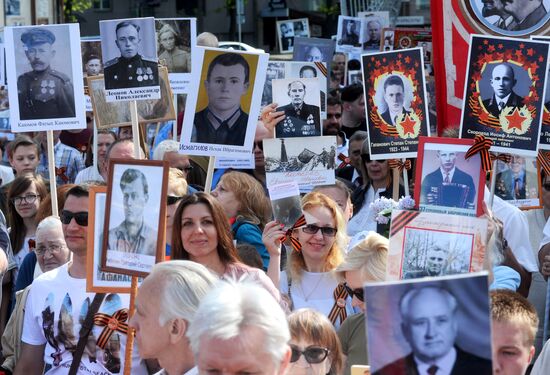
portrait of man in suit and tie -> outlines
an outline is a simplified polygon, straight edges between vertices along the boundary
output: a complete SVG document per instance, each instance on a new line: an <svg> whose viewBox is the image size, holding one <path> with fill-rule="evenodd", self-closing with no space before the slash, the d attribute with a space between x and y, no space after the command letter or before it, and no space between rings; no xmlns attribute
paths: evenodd
<svg viewBox="0 0 550 375"><path fill-rule="evenodd" d="M397 123L401 115L407 114L411 113L405 107L405 86L402 78L398 75L389 75L383 83L383 102L385 110L379 115L388 125L395 126Z"/></svg>
<svg viewBox="0 0 550 375"><path fill-rule="evenodd" d="M515 77L514 69L507 63L500 63L493 68L491 75L490 83L493 91L492 96L487 99L483 100L483 105L487 112L498 118L503 110L508 107L518 108L523 106L523 98L512 89L516 86L517 80Z"/></svg>
<svg viewBox="0 0 550 375"><path fill-rule="evenodd" d="M530 191L538 185L536 173L527 170L527 166L525 157L518 155L512 155L508 168L497 174L496 179L495 194L505 200L516 200L530 198Z"/></svg>

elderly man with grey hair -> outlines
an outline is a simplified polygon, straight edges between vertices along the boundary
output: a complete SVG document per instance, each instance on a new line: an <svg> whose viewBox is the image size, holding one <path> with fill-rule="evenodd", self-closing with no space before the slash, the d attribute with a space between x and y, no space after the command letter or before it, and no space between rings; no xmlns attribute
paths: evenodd
<svg viewBox="0 0 550 375"><path fill-rule="evenodd" d="M178 169L182 171L186 177L192 168L189 157L186 155L179 153L179 149L180 143L176 141L172 140L164 140L157 145L153 153L153 160L163 160L168 161L170 168L174 168Z"/></svg>
<svg viewBox="0 0 550 375"><path fill-rule="evenodd" d="M448 252L449 244L447 243L444 244L440 243L435 243L427 249L426 254L425 269L409 271L404 274L404 279L409 279L432 276L437 276L444 275L445 270L447 266L448 260Z"/></svg>
<svg viewBox="0 0 550 375"><path fill-rule="evenodd" d="M223 281L202 300L188 331L191 347L200 373L221 373L228 375L247 373L255 373L265 375L283 375L287 371L291 353L289 345L290 334L284 313L276 300L262 287L250 282L229 282Z"/></svg>
<svg viewBox="0 0 550 375"><path fill-rule="evenodd" d="M140 286L136 299L136 312L129 322L131 327L135 329L135 335L141 358L147 359L157 359L162 369L157 375L167 375L196 374L195 361L186 335L189 328L189 323L196 313L199 303L213 286L217 279L207 268L196 262L180 260L175 260L156 264Z"/></svg>

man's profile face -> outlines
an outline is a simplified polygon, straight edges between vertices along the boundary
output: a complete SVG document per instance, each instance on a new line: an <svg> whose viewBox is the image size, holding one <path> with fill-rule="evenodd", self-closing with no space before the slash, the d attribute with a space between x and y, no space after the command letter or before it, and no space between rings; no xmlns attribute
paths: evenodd
<svg viewBox="0 0 550 375"><path fill-rule="evenodd" d="M305 93L305 89L304 85L299 82L295 82L290 85L289 90L289 95L291 99L292 104L295 106L300 106L304 101Z"/></svg>
<svg viewBox="0 0 550 375"><path fill-rule="evenodd" d="M510 165L511 171L515 174L519 173L523 170L525 169L525 158L521 156L517 155L513 155L515 156L512 156Z"/></svg>
<svg viewBox="0 0 550 375"><path fill-rule="evenodd" d="M148 199L148 195L144 191L143 180L139 177L133 181L122 186L121 188L123 195L123 202L124 208L125 220L131 223L137 222L141 220L143 216L143 211Z"/></svg>
<svg viewBox="0 0 550 375"><path fill-rule="evenodd" d="M447 172L451 171L454 167L456 162L456 152L440 151L438 153L438 157L440 161L440 164L443 170Z"/></svg>
<svg viewBox="0 0 550 375"><path fill-rule="evenodd" d="M402 112L403 108L404 98L404 93L403 88L399 85L390 85L385 88L384 98L389 108L390 112L398 113Z"/></svg>
<svg viewBox="0 0 550 375"><path fill-rule="evenodd" d="M452 349L457 333L457 323L455 317L455 313L451 308L445 295L435 289L427 288L422 290L410 300L407 316L403 317L402 330L406 339L411 346L414 354L424 362L432 362L446 355Z"/></svg>
<svg viewBox="0 0 550 375"><path fill-rule="evenodd" d="M494 68L492 74L491 85L497 98L503 98L510 94L516 82L513 76L512 69L505 65L499 65Z"/></svg>
<svg viewBox="0 0 550 375"><path fill-rule="evenodd" d="M328 135L337 135L340 129L341 125L341 120L342 110L341 105L327 105L327 118L323 120L323 134Z"/></svg>
<svg viewBox="0 0 550 375"><path fill-rule="evenodd" d="M140 40L137 29L133 25L129 25L120 28L116 33L116 44L120 51L122 57L127 58L131 58L137 55L139 46Z"/></svg>
<svg viewBox="0 0 550 375"><path fill-rule="evenodd" d="M311 62L319 62L323 61L323 56L319 48L317 47L311 47L307 53L306 56L306 61Z"/></svg>
<svg viewBox="0 0 550 375"><path fill-rule="evenodd" d="M446 262L446 252L442 249L436 247L428 251L427 258L427 263L426 261L428 273L433 276L436 275L440 275Z"/></svg>
<svg viewBox="0 0 550 375"><path fill-rule="evenodd" d="M245 70L244 66L240 64L225 66L218 64L212 69L209 79L205 83L209 102L208 107L218 112L235 110L240 106L241 98L247 92L249 85L245 80Z"/></svg>
<svg viewBox="0 0 550 375"><path fill-rule="evenodd" d="M101 63L99 59L90 59L86 64L85 66L87 75L90 76L94 76L99 75L101 68Z"/></svg>
<svg viewBox="0 0 550 375"><path fill-rule="evenodd" d="M25 53L33 70L38 72L43 71L49 68L52 59L55 55L55 51L50 43L43 43L26 47Z"/></svg>
<svg viewBox="0 0 550 375"><path fill-rule="evenodd" d="M367 29L370 41L379 41L380 39L380 24L376 21L370 21L367 26Z"/></svg>

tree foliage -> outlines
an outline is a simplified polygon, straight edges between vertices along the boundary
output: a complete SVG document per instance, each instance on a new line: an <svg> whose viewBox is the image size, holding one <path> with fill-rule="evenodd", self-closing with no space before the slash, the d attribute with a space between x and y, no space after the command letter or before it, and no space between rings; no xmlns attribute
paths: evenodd
<svg viewBox="0 0 550 375"><path fill-rule="evenodd" d="M78 22L79 18L79 14L92 7L92 2L98 0L66 0L63 6L63 10L64 22Z"/></svg>

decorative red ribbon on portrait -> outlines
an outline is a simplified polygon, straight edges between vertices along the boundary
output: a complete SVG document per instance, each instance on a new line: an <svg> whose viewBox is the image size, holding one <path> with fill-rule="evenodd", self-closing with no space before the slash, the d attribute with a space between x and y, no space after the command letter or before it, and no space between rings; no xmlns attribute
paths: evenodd
<svg viewBox="0 0 550 375"><path fill-rule="evenodd" d="M114 332L117 331L126 335L128 331L128 325L126 322L128 319L128 309L124 308L119 310L115 312L112 316L107 314L101 313L96 313L94 316L94 324L100 326L104 326L104 328L97 340L97 345L102 349L104 349L109 339Z"/></svg>
<svg viewBox="0 0 550 375"><path fill-rule="evenodd" d="M547 152L543 151L544 150L539 150L537 157L537 160L540 166L544 171L545 175L549 176L550 174L550 159Z"/></svg>
<svg viewBox="0 0 550 375"><path fill-rule="evenodd" d="M340 324L347 318L346 305L346 300L349 294L348 293L344 286L340 282L335 289L333 294L335 302L328 316L328 318L334 325L337 319L340 318Z"/></svg>
<svg viewBox="0 0 550 375"><path fill-rule="evenodd" d="M407 159L406 160L405 162L400 161L402 160L396 159L391 159L389 160L388 161L388 166L392 169L398 169L400 174L401 173L403 172L403 169L410 170L412 166L411 161Z"/></svg>
<svg viewBox="0 0 550 375"><path fill-rule="evenodd" d="M346 166L351 165L349 157L347 157L343 154L341 153L336 157L342 162L338 165L337 169L340 169Z"/></svg>
<svg viewBox="0 0 550 375"><path fill-rule="evenodd" d="M65 173L66 171L66 167L59 167L61 168L55 167L55 172L56 176L60 177L63 181L63 182L67 183L69 180Z"/></svg>
<svg viewBox="0 0 550 375"><path fill-rule="evenodd" d="M478 153L480 154L482 166L483 170L487 172L491 171L491 158L489 152L490 148L493 144L492 140L486 138L482 135L476 135L474 140L474 144L470 147L466 153L465 158L468 159Z"/></svg>
<svg viewBox="0 0 550 375"><path fill-rule="evenodd" d="M291 228L290 228L286 231L284 236L280 240L281 243L285 242L288 239L290 242L295 251L300 252L301 252L302 247L300 242L299 242L297 238L293 237L292 234L293 230L302 226L306 225L306 221L304 215L301 215Z"/></svg>

